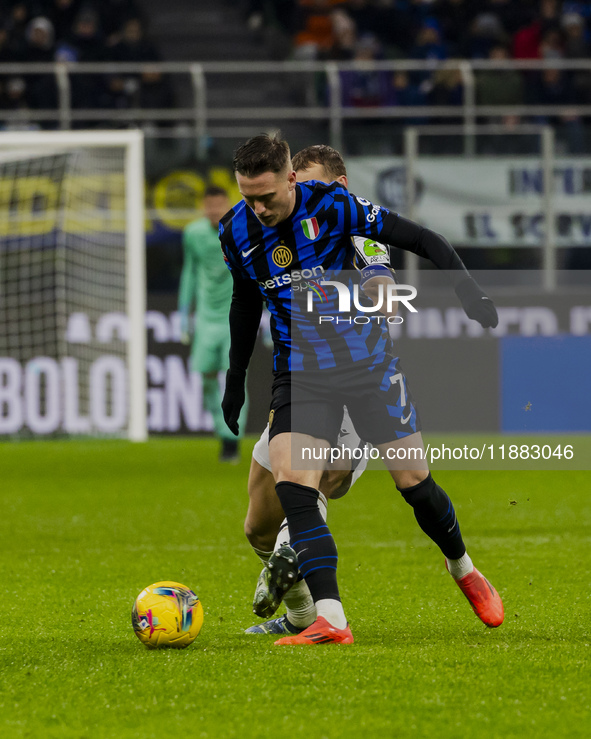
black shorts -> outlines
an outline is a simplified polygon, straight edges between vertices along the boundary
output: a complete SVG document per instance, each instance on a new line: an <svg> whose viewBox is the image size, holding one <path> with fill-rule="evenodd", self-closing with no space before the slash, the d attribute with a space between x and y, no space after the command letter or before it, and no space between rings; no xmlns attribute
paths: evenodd
<svg viewBox="0 0 591 739"><path fill-rule="evenodd" d="M269 439L281 433L291 432L306 434L318 439L326 440L332 447L336 445L343 414L343 406L346 405L357 434L364 440L374 445L391 442L420 431L420 420L405 377L401 369L399 359L388 355L377 362L356 362L345 367L324 370L277 373L273 386L269 427Z"/></svg>

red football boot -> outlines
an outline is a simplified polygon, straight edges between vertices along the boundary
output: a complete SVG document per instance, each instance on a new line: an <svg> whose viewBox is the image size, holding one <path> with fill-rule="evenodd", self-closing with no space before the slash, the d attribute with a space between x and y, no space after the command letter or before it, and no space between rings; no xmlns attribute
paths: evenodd
<svg viewBox="0 0 591 739"><path fill-rule="evenodd" d="M484 624L492 628L500 626L503 622L504 618L504 610L502 601L498 593L488 580L475 568L472 572L456 581L457 584L467 598L476 614Z"/></svg>
<svg viewBox="0 0 591 739"><path fill-rule="evenodd" d="M319 616L313 624L299 634L291 636L284 637L276 641L274 645L304 645L327 644L352 644L354 640L351 630L348 624L344 629L338 629L329 624L325 617Z"/></svg>

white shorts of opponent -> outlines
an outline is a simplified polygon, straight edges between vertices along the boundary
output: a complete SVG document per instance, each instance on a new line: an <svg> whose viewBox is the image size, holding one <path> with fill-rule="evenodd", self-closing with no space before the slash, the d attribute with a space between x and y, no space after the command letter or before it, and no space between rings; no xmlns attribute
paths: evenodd
<svg viewBox="0 0 591 739"><path fill-rule="evenodd" d="M361 440L354 427L346 407L344 407L343 419L337 443L338 447L344 446L352 451L359 448L365 448L365 452L361 455L359 459L351 459L353 473L350 487L356 482L366 469L369 456L369 450L371 446ZM257 463L270 472L272 471L270 462L269 451L269 426L267 425L260 438L256 443L253 449L252 456ZM333 495L333 498L342 497L343 493L337 496Z"/></svg>

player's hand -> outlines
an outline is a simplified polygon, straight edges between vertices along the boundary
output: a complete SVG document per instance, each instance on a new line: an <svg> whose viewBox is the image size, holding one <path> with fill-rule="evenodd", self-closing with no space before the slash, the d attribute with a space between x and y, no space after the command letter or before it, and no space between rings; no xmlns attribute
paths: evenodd
<svg viewBox="0 0 591 739"><path fill-rule="evenodd" d="M467 277L458 284L455 289L457 295L468 317L479 322L483 328L495 328L498 324L498 316L497 311L493 302L484 292L472 277Z"/></svg>
<svg viewBox="0 0 591 739"><path fill-rule="evenodd" d="M225 422L229 429L238 437L239 432L238 419L242 408L245 402L245 374L240 372L235 372L228 370L226 376L226 385L222 403L222 409Z"/></svg>

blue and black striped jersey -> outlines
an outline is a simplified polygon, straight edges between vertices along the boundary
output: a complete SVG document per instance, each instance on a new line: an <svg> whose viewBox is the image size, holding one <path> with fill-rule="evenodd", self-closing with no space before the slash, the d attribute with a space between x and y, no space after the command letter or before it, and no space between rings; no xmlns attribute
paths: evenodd
<svg viewBox="0 0 591 739"><path fill-rule="evenodd" d="M352 194L335 182L330 185L313 181L297 184L295 207L290 217L272 228L265 227L243 201L221 219L219 233L224 257L235 278L233 305L237 304L237 286L245 280L256 282L271 314L271 329L275 345L274 368L277 372L336 367L343 362L380 361L392 346L384 322L372 321L365 323L342 320L321 324L306 310L307 296L311 289L319 294L315 311L338 314L336 291L320 291L321 282L331 280L350 281L355 269L378 263L390 265L389 249L378 242L404 249L429 259L440 269L456 271L459 280L467 275L464 265L449 243L441 236L388 210ZM250 338L239 352L241 360L234 360L243 370L249 359Z"/></svg>
<svg viewBox="0 0 591 739"><path fill-rule="evenodd" d="M313 181L296 185L296 203L291 217L272 228L265 227L244 202L240 202L220 222L220 239L225 259L234 276L256 281L271 314L271 329L275 346L274 369L278 371L334 367L343 361L381 359L390 346L390 338L384 323L371 322L361 325L344 321L337 324L318 326L318 314L311 315L306 312L303 301L298 299L312 289L323 304L320 309L323 313L336 312L336 292L320 289L322 280L338 279L344 272L348 281L353 270L377 263L389 265L389 249L377 242L382 231L390 232L397 215L352 194L336 183L328 184Z"/></svg>

